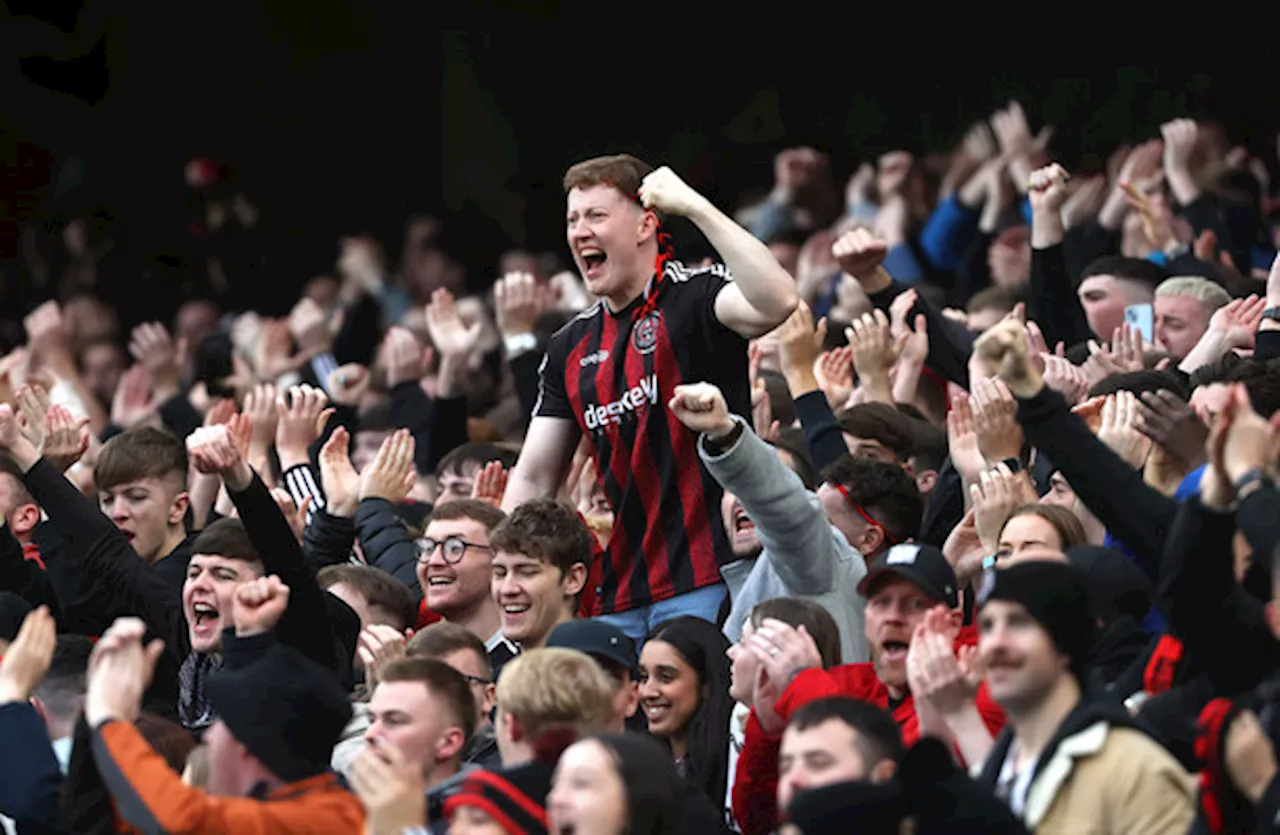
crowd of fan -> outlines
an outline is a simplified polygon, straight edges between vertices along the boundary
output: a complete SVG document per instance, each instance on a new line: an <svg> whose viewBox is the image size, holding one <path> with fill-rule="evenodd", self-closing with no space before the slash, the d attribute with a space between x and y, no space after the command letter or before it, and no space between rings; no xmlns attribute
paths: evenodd
<svg viewBox="0 0 1280 835"><path fill-rule="evenodd" d="M370 237L344 239L333 274L315 278L282 320L193 297L172 318L120 332L119 314L94 293L106 267L69 224L60 293L24 316L25 343L0 360L0 817L7 832L580 833L841 832L1250 833L1280 826L1280 607L1280 358L1280 275L1269 168L1210 124L1180 118L1118 150L1100 172L1071 176L1014 102L970 129L951 153L917 157L899 150L858 168L841 196L826 156L806 147L780 152L768 197L729 216L672 172L624 155L587 159L565 173L566 239L574 270L555 271L556 257L509 250L490 291L474 296L436 221L412 218L396 265ZM673 215L697 226L717 256L685 264L667 234Z"/></svg>

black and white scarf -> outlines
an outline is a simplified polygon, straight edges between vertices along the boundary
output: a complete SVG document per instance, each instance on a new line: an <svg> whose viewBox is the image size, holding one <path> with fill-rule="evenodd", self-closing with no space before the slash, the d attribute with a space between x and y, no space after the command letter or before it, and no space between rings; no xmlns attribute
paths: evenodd
<svg viewBox="0 0 1280 835"><path fill-rule="evenodd" d="M199 734L212 725L216 718L205 691L206 678L222 666L221 654L215 653L202 653L190 652L181 665L179 675L178 713L182 725L190 731Z"/></svg>

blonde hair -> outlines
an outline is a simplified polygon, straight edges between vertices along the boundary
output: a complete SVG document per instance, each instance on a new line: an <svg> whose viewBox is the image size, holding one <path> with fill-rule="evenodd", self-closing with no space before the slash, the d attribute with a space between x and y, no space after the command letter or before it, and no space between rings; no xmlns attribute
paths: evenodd
<svg viewBox="0 0 1280 835"><path fill-rule="evenodd" d="M1206 316L1211 316L1215 311L1229 303L1231 298L1227 291L1215 282L1196 276L1181 276L1167 279L1157 286L1154 297L1185 296L1199 300L1205 308Z"/></svg>
<svg viewBox="0 0 1280 835"><path fill-rule="evenodd" d="M571 726L581 733L605 730L612 716L612 702L616 686L596 661L582 652L565 648L538 648L519 655L503 667L496 688L496 702L499 709L517 718L528 740L536 742L546 731L558 726Z"/></svg>

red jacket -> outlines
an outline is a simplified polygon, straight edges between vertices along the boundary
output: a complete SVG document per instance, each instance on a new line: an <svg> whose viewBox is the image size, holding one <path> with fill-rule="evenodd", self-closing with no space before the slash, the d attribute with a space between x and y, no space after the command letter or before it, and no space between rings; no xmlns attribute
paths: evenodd
<svg viewBox="0 0 1280 835"><path fill-rule="evenodd" d="M743 747L738 760L732 795L733 814L744 835L765 835L773 831L778 824L776 803L779 752L781 736L766 733L753 711L747 723ZM775 710L784 721L803 705L827 697L838 696L865 701L888 710L890 699L888 688L879 680L871 662L837 666L828 670L810 669L799 672L776 703ZM905 745L911 746L920 738L918 720L910 692L891 712L900 727ZM980 686L976 699L978 709L993 737L1003 728L1006 719L1003 709L990 698L985 682ZM956 646L975 643L977 633L966 627L957 639Z"/></svg>

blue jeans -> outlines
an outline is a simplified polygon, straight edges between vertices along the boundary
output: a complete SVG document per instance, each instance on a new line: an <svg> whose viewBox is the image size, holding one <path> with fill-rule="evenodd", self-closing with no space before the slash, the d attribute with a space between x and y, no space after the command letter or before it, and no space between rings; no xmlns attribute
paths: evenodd
<svg viewBox="0 0 1280 835"><path fill-rule="evenodd" d="M715 623L720 608L727 595L727 587L720 583L624 612L601 615L597 619L615 626L637 642L637 649L641 646L647 634L657 625L677 617L690 615Z"/></svg>

